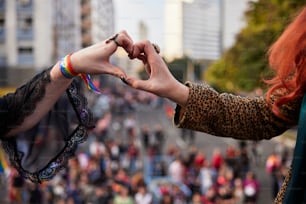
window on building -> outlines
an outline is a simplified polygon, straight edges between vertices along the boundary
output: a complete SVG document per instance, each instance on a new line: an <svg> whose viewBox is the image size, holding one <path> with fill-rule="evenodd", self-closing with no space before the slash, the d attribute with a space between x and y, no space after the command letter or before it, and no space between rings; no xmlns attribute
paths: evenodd
<svg viewBox="0 0 306 204"><path fill-rule="evenodd" d="M3 42L5 38L5 20L4 16L0 14L0 42Z"/></svg>
<svg viewBox="0 0 306 204"><path fill-rule="evenodd" d="M4 28L5 24L5 19L3 15L1 13L0 16L0 28Z"/></svg>
<svg viewBox="0 0 306 204"><path fill-rule="evenodd" d="M18 63L21 65L30 65L34 64L34 60L33 49L31 46L20 46L18 49Z"/></svg>
<svg viewBox="0 0 306 204"><path fill-rule="evenodd" d="M33 25L32 18L31 14L25 15L19 14L18 16L18 20L17 24L18 28L18 39L23 40L29 40L33 39Z"/></svg>
<svg viewBox="0 0 306 204"><path fill-rule="evenodd" d="M4 9L5 7L5 0L0 0L0 9Z"/></svg>
<svg viewBox="0 0 306 204"><path fill-rule="evenodd" d="M31 29L32 27L32 18L31 17L27 17L23 19L22 18L21 27L21 28L27 30L27 29Z"/></svg>
<svg viewBox="0 0 306 204"><path fill-rule="evenodd" d="M5 45L4 44L0 44L0 69L6 65L6 51L5 53L6 48L5 50Z"/></svg>
<svg viewBox="0 0 306 204"><path fill-rule="evenodd" d="M26 7L31 5L32 1L30 0L18 0L18 4L23 7Z"/></svg>
<svg viewBox="0 0 306 204"><path fill-rule="evenodd" d="M18 53L21 54L32 54L33 50L33 49L34 48L30 47L23 46L18 48Z"/></svg>

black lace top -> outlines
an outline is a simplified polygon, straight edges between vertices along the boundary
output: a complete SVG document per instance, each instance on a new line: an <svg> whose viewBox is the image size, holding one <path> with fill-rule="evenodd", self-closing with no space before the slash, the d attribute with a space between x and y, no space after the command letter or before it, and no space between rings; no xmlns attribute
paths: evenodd
<svg viewBox="0 0 306 204"><path fill-rule="evenodd" d="M87 129L93 127L92 115L90 111L87 107L87 102L80 90L79 84L76 79L73 82L62 96L53 107L42 119L36 126L24 133L14 137L6 138L5 135L16 126L21 125L24 119L35 111L36 104L44 97L46 86L50 81L50 68L37 75L26 84L17 89L15 93L8 94L0 99L0 135L3 147L9 157L10 162L19 172L23 176L35 182L39 182L50 179L67 164L68 159L73 156L78 144L85 141L87 137Z"/></svg>

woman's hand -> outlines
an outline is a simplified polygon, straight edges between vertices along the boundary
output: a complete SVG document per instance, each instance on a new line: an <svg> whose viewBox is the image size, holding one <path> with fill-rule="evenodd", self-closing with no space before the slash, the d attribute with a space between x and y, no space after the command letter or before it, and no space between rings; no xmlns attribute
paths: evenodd
<svg viewBox="0 0 306 204"><path fill-rule="evenodd" d="M121 78L125 76L125 74L123 70L109 63L110 56L117 50L118 46L122 47L128 53L133 53L133 42L129 35L128 35L126 31L122 31L116 34L116 38L112 37L104 41L80 50L76 52L71 55L71 60L72 66L75 71L79 73L92 74L110 74Z"/></svg>
<svg viewBox="0 0 306 204"><path fill-rule="evenodd" d="M162 97L165 97L177 103L182 106L185 106L188 98L189 92L189 88L183 84L176 80L169 70L167 66L162 58L158 53L152 44L148 41L145 41L134 44L133 52L129 56L131 59L136 58L140 59L144 64L146 68L147 73L149 74L149 78L146 80L142 80L130 77L126 77L125 80L131 87L142 90L147 91Z"/></svg>

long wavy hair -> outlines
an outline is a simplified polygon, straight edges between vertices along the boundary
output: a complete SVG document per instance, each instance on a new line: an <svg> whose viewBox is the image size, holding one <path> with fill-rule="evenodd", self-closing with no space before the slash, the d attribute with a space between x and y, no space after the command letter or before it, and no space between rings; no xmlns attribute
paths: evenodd
<svg viewBox="0 0 306 204"><path fill-rule="evenodd" d="M266 99L270 105L271 95L274 95L278 96L272 106L272 111L278 116L282 118L286 118L281 112L280 108L282 105L294 100L295 99L302 96L306 91L306 6L299 13L292 22L291 22L278 39L270 48L268 52L269 60L269 64L271 68L275 71L275 76L271 79L265 82L270 86L267 92Z"/></svg>

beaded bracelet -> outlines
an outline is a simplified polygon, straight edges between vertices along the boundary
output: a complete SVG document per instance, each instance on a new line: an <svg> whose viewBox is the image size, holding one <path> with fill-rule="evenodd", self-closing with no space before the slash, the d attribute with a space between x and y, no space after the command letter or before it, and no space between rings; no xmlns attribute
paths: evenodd
<svg viewBox="0 0 306 204"><path fill-rule="evenodd" d="M64 77L71 79L76 76L80 76L86 85L89 90L93 91L98 94L101 94L101 92L93 83L89 74L79 73L74 70L72 66L70 58L72 54L69 54L62 58L62 59L60 63L60 70Z"/></svg>

